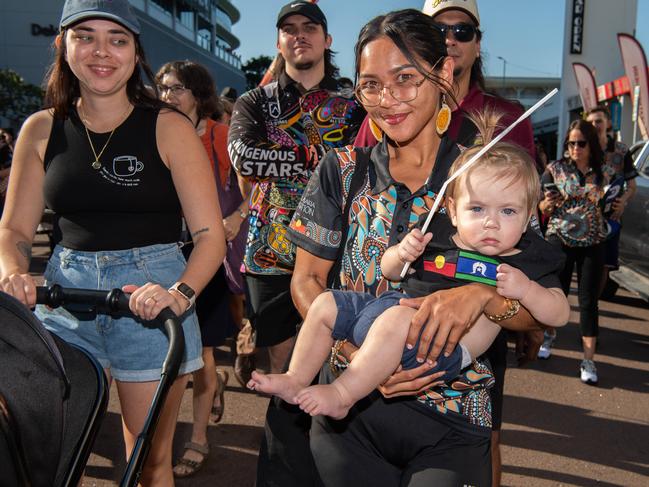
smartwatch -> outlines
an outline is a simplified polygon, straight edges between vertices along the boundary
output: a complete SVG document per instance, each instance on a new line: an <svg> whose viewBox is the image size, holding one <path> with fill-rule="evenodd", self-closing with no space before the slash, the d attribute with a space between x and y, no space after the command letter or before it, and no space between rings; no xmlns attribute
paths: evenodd
<svg viewBox="0 0 649 487"><path fill-rule="evenodd" d="M196 297L196 293L190 286L183 282L176 282L169 290L170 292L173 291L177 292L187 300L189 304L187 308L188 309L195 304Z"/></svg>

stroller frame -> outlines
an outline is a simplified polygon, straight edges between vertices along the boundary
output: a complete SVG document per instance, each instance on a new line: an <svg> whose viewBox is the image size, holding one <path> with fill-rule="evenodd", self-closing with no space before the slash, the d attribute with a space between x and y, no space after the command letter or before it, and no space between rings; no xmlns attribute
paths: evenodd
<svg viewBox="0 0 649 487"><path fill-rule="evenodd" d="M142 430L138 436L120 483L120 487L132 487L137 485L150 448L152 439L168 393L177 376L184 352L185 342L180 320L169 308L164 308L155 320L169 338L169 346L166 357L163 363L160 381L154 395ZM106 376L97 361L86 352L70 344L66 344L76 351L81 351L94 365L97 376L98 395L87 422L76 444L76 448L67 464L59 467L59 471L63 468L64 473L60 485L64 487L76 487L83 473L108 402L108 389ZM132 315L128 305L130 296L118 289L103 291L85 289L63 288L57 284L50 287L37 287L37 303L46 305L53 308L79 304L90 307L98 313ZM32 485L21 446L21 435L4 397L0 393L0 445L9 451L17 484L26 487ZM57 336L45 334L44 340L54 344L51 340L62 342ZM66 376L66 397L69 393L70 383ZM18 301L13 300L15 305L19 305Z"/></svg>

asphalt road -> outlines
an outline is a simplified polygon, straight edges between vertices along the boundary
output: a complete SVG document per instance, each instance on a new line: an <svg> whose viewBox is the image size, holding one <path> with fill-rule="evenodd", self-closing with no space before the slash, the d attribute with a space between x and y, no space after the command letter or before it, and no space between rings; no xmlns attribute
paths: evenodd
<svg viewBox="0 0 649 487"><path fill-rule="evenodd" d="M599 350L596 359L600 381L597 387L584 385L579 381L580 339L577 323L576 296L570 297L573 310L570 323L560 331L552 357L546 361L537 361L524 368L515 368L512 354L506 377L504 423L502 432L503 486L649 486L649 304L624 290L620 290L614 301L601 301ZM225 412L222 422L209 428L210 456L203 469L190 479L177 481L178 486L245 487L254 485L257 450L263 431L263 423L267 399L243 390L233 377L228 349L224 347L217 351L218 364L230 370L230 378L225 397ZM108 413L88 465L83 486L116 486L124 467L118 402L113 389ZM174 446L175 455L182 454L182 444L189 439L191 424L191 390L188 389L183 399Z"/></svg>

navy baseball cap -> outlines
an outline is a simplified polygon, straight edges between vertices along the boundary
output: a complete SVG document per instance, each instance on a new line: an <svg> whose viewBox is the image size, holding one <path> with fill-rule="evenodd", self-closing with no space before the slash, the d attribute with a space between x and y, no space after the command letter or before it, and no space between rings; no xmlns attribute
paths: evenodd
<svg viewBox="0 0 649 487"><path fill-rule="evenodd" d="M321 9L314 3L307 1L293 1L283 6L278 15L276 26L279 28L286 17L297 14L305 16L317 24L322 25L325 31L327 30L327 21L325 16Z"/></svg>
<svg viewBox="0 0 649 487"><path fill-rule="evenodd" d="M135 34L140 34L140 25L137 18L131 9L128 0L66 0L64 5L59 27L62 29L83 20L91 18L99 18L113 21L122 25L131 31Z"/></svg>

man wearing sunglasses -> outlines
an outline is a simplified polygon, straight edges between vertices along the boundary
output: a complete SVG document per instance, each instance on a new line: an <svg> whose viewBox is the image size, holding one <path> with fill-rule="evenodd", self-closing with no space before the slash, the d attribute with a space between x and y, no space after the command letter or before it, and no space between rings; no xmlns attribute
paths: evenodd
<svg viewBox="0 0 649 487"><path fill-rule="evenodd" d="M448 54L455 60L454 78L457 85L458 108L453 112L454 117L448 130L448 136L462 145L469 146L473 145L476 135L475 128L471 122L460 114L491 107L505 114L502 120L503 127L507 126L519 117L524 111L521 105L486 92L480 45L483 33L479 30L480 20L476 0L427 0L422 11L433 17L445 34ZM495 384L491 391L492 407L492 486L500 486L502 464L501 460L500 445L507 349L507 332L503 329L486 354L493 368ZM536 160L531 121L528 119L515 128L505 139L521 146L528 151L533 160ZM527 345L527 350L518 350L519 355L527 354L527 358L534 358L543 339L542 331L522 334L518 342Z"/></svg>
<svg viewBox="0 0 649 487"><path fill-rule="evenodd" d="M459 106L453 108L451 122L445 134L462 146L468 147L473 145L477 134L477 128L465 115L474 111L489 107L505 114L501 121L504 128L517 119L524 111L519 103L507 100L486 91L481 52L481 43L480 18L476 0L426 0L422 10L426 14L431 16L445 35L448 55L455 61L454 76L454 94ZM493 486L500 485L501 470L500 449L500 432L502 421L502 409L507 349L507 336L504 329L487 352L497 382L491 391L492 407L492 460ZM521 145L536 161L531 122L528 118L512 130L503 140ZM543 340L543 332L528 332L521 335L517 341L517 352L521 362L534 359ZM373 132L367 116L355 141L355 145L360 147L375 145L382 134Z"/></svg>

